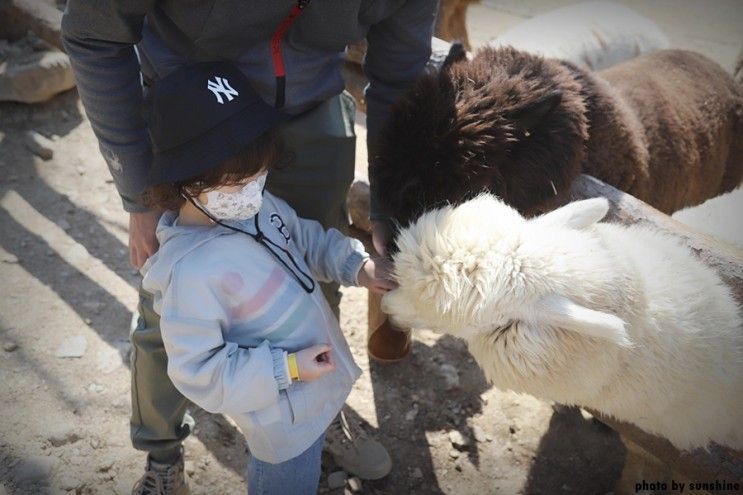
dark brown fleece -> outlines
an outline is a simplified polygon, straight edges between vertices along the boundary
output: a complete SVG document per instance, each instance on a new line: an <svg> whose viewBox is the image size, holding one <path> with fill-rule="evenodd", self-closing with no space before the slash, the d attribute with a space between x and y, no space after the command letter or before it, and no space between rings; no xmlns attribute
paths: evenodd
<svg viewBox="0 0 743 495"><path fill-rule="evenodd" d="M719 66L696 53L673 50L652 53L595 74L563 62L542 58L508 48L484 48L470 61L461 62L440 73L425 76L394 108L372 162L371 174L382 205L403 225L425 210L448 202L458 202L486 189L496 194L528 216L555 207L579 172L589 173L668 213L738 187L743 173L743 90Z"/></svg>

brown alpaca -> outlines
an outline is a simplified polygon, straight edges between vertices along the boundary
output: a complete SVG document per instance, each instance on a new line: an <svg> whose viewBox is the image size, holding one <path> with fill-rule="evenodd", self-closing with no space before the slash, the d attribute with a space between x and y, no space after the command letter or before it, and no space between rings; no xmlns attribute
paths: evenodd
<svg viewBox="0 0 743 495"><path fill-rule="evenodd" d="M446 202L459 202L487 189L528 216L550 209L563 199L576 175L588 173L668 213L739 187L743 173L743 88L713 62L696 53L668 49L645 55L596 73L556 60L542 58L508 48L484 48L470 61L459 62L437 74L424 76L394 109L375 151L371 172L381 204L403 225L426 210Z"/></svg>

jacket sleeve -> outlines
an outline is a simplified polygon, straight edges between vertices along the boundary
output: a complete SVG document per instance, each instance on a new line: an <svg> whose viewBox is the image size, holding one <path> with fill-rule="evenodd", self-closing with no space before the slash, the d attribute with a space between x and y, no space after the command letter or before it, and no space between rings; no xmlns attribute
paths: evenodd
<svg viewBox="0 0 743 495"><path fill-rule="evenodd" d="M168 374L176 388L186 397L209 412L236 414L260 410L273 404L279 400L279 390L288 387L291 383L286 362L286 352L281 349L270 347L267 340L256 347L239 347L236 343L227 341L223 338L230 326L230 317L218 290L200 274L185 266L180 266L175 269L170 285L163 296L161 310L161 332L168 359Z"/></svg>
<svg viewBox="0 0 743 495"><path fill-rule="evenodd" d="M367 35L368 47L363 67L369 81L365 94L367 102L367 141L370 164L373 170L375 146L392 106L405 91L409 89L424 69L430 57L433 26L438 2L434 0L407 0L402 7L385 19L370 27ZM370 216L373 220L383 218L376 197L376 185L372 173L370 173L371 191L371 211Z"/></svg>
<svg viewBox="0 0 743 495"><path fill-rule="evenodd" d="M315 279L324 282L334 281L346 286L358 285L357 275L362 265L370 257L360 241L346 236L336 229L332 228L327 230L317 221L298 217L296 213L288 204L277 198L277 203L290 235L300 252L304 253L304 258Z"/></svg>
<svg viewBox="0 0 743 495"><path fill-rule="evenodd" d="M147 128L141 114L142 92L139 63L133 46L140 40L145 15L153 6L155 0L68 0L62 22L62 35L65 48L70 58L82 102L119 193L126 211L146 211L144 207L136 202L145 185L145 179L151 160L151 147Z"/></svg>

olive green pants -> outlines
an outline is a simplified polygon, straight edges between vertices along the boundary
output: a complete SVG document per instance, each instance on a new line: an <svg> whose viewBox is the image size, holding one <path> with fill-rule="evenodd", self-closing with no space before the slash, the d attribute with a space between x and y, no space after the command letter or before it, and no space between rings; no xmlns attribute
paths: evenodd
<svg viewBox="0 0 743 495"><path fill-rule="evenodd" d="M291 155L291 162L287 167L268 173L267 189L290 204L300 216L318 220L327 228L334 227L345 232L348 226L345 199L354 174L355 152L354 116L355 106L351 95L341 94L294 118L282 127L280 132L286 148ZM186 410L190 402L174 387L167 374L167 359L159 327L159 317L153 310L152 295L140 289L138 325L131 332L132 351L131 355L132 399L131 437L134 448L154 453L158 457L165 458L178 449L182 441L193 430L194 422ZM322 289L337 317L339 313L340 295L337 284L322 284Z"/></svg>

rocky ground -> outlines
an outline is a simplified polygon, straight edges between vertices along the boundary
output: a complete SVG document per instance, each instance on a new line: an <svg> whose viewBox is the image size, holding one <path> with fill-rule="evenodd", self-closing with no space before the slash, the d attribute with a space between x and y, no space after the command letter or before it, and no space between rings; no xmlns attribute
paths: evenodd
<svg viewBox="0 0 743 495"><path fill-rule="evenodd" d="M38 105L0 104L0 320L0 495L50 493L127 493L142 472L144 456L129 444L129 324L136 301L137 274L128 266L126 220L75 91ZM369 361L365 351L366 325L366 292L355 288L343 290L342 324L363 374L347 402L367 432L387 445L395 463L391 476L376 482L345 481L330 458L325 459L321 492L339 494L346 492L377 494L430 493L469 494L602 494L611 493L623 467L625 451L617 435L578 410L553 410L552 406L527 396L519 396L489 387L461 341L424 331L417 332L411 357L400 364L382 365ZM199 425L186 442L186 467L195 494L244 493L245 446L241 436L227 419L193 409ZM635 6L661 24L678 44L692 44L725 61L740 38L722 44L720 37L743 32L740 11L733 2L717 2L703 9L707 2L684 2L671 13L662 11L669 2L654 2L652 7ZM468 21L474 43L480 43L521 19L542 11L548 2L491 2L473 8ZM696 37L701 28L684 28L707 22L703 38ZM719 220L722 209L703 214Z"/></svg>

